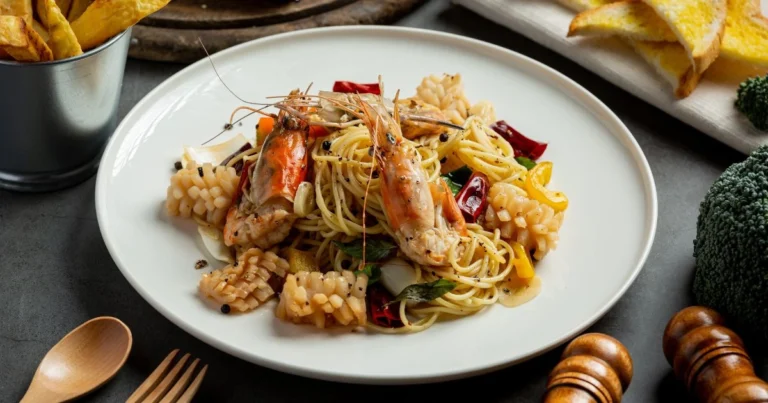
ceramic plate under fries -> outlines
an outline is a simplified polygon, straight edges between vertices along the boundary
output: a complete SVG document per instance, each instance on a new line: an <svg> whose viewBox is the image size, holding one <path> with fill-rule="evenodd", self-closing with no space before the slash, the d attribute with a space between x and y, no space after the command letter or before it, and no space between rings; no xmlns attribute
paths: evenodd
<svg viewBox="0 0 768 403"><path fill-rule="evenodd" d="M148 302L175 324L212 346L253 363L286 372L321 379L361 383L420 383L460 378L519 363L558 346L585 330L617 302L640 272L652 243L657 221L657 203L654 182L645 157L627 128L605 105L579 85L546 66L511 51L479 41L431 31L389 27L343 27L300 31L261 39L220 52L212 58L224 82L243 98L257 101L314 83L314 89L329 89L335 80L371 82L382 76L388 96L400 89L405 97L412 95L422 78L431 74L461 73L469 100L490 100L496 105L496 114L530 137L549 143L545 159L555 163L552 187L567 193L570 202L560 234L558 248L535 266L543 284L541 294L529 303L510 309L499 304L471 317L439 323L424 332L402 335L319 330L310 325L294 325L276 319L274 301L246 315L225 315L199 298L196 288L202 272L193 268L195 261L205 257L194 221L167 216L164 203L169 180L184 145L198 145L220 132L234 108L241 104L218 79L208 60L202 60L177 73L139 102L118 127L102 159L96 187L96 206L100 228L109 251L123 275ZM215 141L223 141L240 133L252 139L257 118L253 115ZM355 49L354 57L345 57L341 49Z"/></svg>

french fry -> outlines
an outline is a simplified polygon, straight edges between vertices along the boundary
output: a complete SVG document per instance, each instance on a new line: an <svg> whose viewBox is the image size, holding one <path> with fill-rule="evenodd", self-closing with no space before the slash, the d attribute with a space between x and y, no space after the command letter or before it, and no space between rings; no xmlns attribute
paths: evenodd
<svg viewBox="0 0 768 403"><path fill-rule="evenodd" d="M55 60L63 59L76 56L83 53L82 49L69 23L57 5L56 0L37 0L37 12L43 24L47 27L50 38L47 42L51 49Z"/></svg>
<svg viewBox="0 0 768 403"><path fill-rule="evenodd" d="M153 13L168 4L171 0L95 0L78 19L72 22L72 28L83 50L87 50L96 47L110 38L132 26L148 15Z"/></svg>
<svg viewBox="0 0 768 403"><path fill-rule="evenodd" d="M56 3L59 8L61 12L64 16L67 16L71 7L72 0L56 0Z"/></svg>
<svg viewBox="0 0 768 403"><path fill-rule="evenodd" d="M0 15L24 17L25 21L29 24L31 24L33 20L33 11L32 0L0 0Z"/></svg>
<svg viewBox="0 0 768 403"><path fill-rule="evenodd" d="M78 17L80 17L92 2L92 0L72 0L72 4L71 4L69 12L67 16L68 20L71 22L75 21Z"/></svg>
<svg viewBox="0 0 768 403"><path fill-rule="evenodd" d="M47 30L41 23L36 20L33 20L32 23L34 30L40 35L43 40L47 43L50 37Z"/></svg>
<svg viewBox="0 0 768 403"><path fill-rule="evenodd" d="M0 48L6 52L13 58L18 61L29 62L48 61L53 60L52 52L37 32L32 28L31 24L27 24L24 17L14 16L0 16Z"/></svg>

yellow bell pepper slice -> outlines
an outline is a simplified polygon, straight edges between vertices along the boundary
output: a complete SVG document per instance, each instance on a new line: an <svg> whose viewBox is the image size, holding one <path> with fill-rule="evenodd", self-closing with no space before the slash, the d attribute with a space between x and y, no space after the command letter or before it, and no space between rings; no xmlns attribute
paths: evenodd
<svg viewBox="0 0 768 403"><path fill-rule="evenodd" d="M533 278L535 274L533 266L523 246L519 243L513 242L511 246L515 255L512 262L516 270L517 276L522 279L529 279Z"/></svg>
<svg viewBox="0 0 768 403"><path fill-rule="evenodd" d="M532 169L528 173L525 183L525 189L529 196L533 199L550 206L556 211L564 211L568 205L568 200L564 193L547 189L545 187L549 182L551 178L553 163L547 161L539 163Z"/></svg>

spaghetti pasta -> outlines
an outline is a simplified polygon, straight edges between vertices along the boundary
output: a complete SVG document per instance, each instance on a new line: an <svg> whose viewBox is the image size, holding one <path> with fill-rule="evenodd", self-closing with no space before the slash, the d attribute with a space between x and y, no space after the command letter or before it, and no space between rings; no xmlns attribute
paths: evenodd
<svg viewBox="0 0 768 403"><path fill-rule="evenodd" d="M472 105L464 93L461 75L426 77L416 91L416 99L438 107L447 118L464 128L447 127L441 131L430 131L413 139L397 138L387 131L384 147L374 134L382 129L368 118L342 126L335 124L326 136L305 140L308 157L306 179L289 194L280 193L278 197L286 197L295 217L289 237L272 243L275 258L285 258L288 247L310 255L323 273L291 272L292 268L286 268L286 283L276 313L279 318L296 323L309 323L321 327L354 324L382 333L411 333L425 330L439 321L473 315L499 302L511 306L509 294L527 288L526 301L532 298L530 284L540 284L539 278L521 266L532 267L531 255L521 252L520 244L539 260L556 246L557 236L564 215L528 197L524 189L529 169L517 162L515 149L489 126L497 119L493 103L484 100ZM390 303L398 326L387 326L365 318L364 309L374 309L366 299L365 287L376 281L366 265L366 239L402 239L402 224L392 220L392 187L384 184L385 152L403 146L414 170L418 171L435 199L435 226L443 231L457 231L458 236L447 242L444 264L427 266L422 259L412 259L402 245L393 245L398 256L410 262L412 286L440 284L451 285L434 298L413 300L404 297ZM451 204L460 208L454 200L445 205L444 193L445 175L462 168L487 178L491 194L479 195L489 206L476 222L455 222L447 226L438 219L449 212ZM243 162L272 158L277 150L259 149L258 145L230 158L224 167L205 168L216 174L226 172L232 187L234 167ZM215 205L217 213L212 219L202 214L194 215L198 220L221 226L222 209L239 209L232 191L227 206ZM221 300L234 298L213 293L217 281L208 275L201 284L205 295ZM287 108L302 115L315 98L307 97ZM268 298L266 294L244 306L242 310L253 309ZM354 113L355 104L334 101L346 113ZM362 256L347 246L362 239ZM248 195L245 199L251 209L258 195ZM254 251L246 246L236 245L234 251ZM386 263L374 261L373 265L385 271ZM315 124L323 120L316 115L307 118ZM279 117L270 137L279 133ZM251 184L260 173L252 169ZM266 149L272 143L269 139L263 142ZM227 268L232 273L243 269Z"/></svg>

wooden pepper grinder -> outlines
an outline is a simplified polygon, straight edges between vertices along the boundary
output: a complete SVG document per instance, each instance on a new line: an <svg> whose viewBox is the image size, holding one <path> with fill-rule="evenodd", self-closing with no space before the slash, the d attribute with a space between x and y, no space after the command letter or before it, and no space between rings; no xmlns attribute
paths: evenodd
<svg viewBox="0 0 768 403"><path fill-rule="evenodd" d="M693 306L684 309L676 314L670 321L665 330L663 340L663 350L667 360L673 368L675 374L685 385L687 389L699 402L714 403L747 403L768 402L768 384L756 377L752 363L739 336L725 326L722 316L710 308Z"/></svg>
<svg viewBox="0 0 768 403"><path fill-rule="evenodd" d="M621 402L623 394L630 384L633 373L632 359L627 349L615 338L599 333L587 333L576 338L567 346L560 361L550 374L547 386L547 391L543 399L544 403L617 403Z"/></svg>

